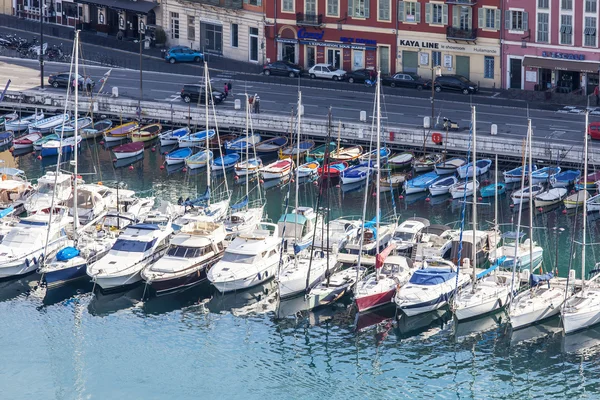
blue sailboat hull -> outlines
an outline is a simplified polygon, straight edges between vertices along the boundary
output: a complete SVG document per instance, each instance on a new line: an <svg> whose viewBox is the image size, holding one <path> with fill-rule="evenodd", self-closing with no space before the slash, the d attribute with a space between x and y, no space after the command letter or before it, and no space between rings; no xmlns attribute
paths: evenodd
<svg viewBox="0 0 600 400"><path fill-rule="evenodd" d="M47 287L55 287L63 285L75 280L80 279L87 277L86 273L87 263L83 262L84 263L67 268L59 270L48 272L44 274L44 280L46 281Z"/></svg>

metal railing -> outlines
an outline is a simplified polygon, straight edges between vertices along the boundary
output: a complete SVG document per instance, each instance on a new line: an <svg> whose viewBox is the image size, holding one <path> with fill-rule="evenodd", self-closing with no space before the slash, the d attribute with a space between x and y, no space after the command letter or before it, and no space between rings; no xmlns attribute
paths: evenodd
<svg viewBox="0 0 600 400"><path fill-rule="evenodd" d="M465 29L453 27L447 27L447 39L463 40L472 41L476 40L477 36L477 29Z"/></svg>
<svg viewBox="0 0 600 400"><path fill-rule="evenodd" d="M297 12L296 15L296 22L298 26L319 26L323 24L323 14L314 14Z"/></svg>

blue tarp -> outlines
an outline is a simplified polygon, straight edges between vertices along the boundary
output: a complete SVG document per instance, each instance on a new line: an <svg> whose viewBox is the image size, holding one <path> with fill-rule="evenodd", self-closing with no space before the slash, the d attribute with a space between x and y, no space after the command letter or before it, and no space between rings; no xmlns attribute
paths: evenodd
<svg viewBox="0 0 600 400"><path fill-rule="evenodd" d="M79 256L80 252L77 248L73 247L66 247L57 252L56 259L59 261L66 261L75 257Z"/></svg>
<svg viewBox="0 0 600 400"><path fill-rule="evenodd" d="M413 284L422 285L436 285L441 284L452 279L455 279L456 273L447 268L434 268L430 268L420 269L414 272L409 282Z"/></svg>
<svg viewBox="0 0 600 400"><path fill-rule="evenodd" d="M550 280L553 276L554 275L550 272L543 275L540 275L532 274L531 273L529 282L532 287L539 285L539 284Z"/></svg>
<svg viewBox="0 0 600 400"><path fill-rule="evenodd" d="M310 241L304 245L294 244L294 254L298 254L299 253L303 250L307 248L311 245L312 242Z"/></svg>
<svg viewBox="0 0 600 400"><path fill-rule="evenodd" d="M244 208L248 203L248 198L249 197L245 196L239 202L231 206L231 209L236 210L238 210Z"/></svg>
<svg viewBox="0 0 600 400"><path fill-rule="evenodd" d="M0 219L5 217L6 216L12 214L14 211L14 207L12 206L10 206L6 208L5 209L0 211Z"/></svg>
<svg viewBox="0 0 600 400"><path fill-rule="evenodd" d="M487 275L496 269L503 264L507 257L505 256L501 256L503 257L498 258L495 263L490 266L490 267L476 275L476 279L480 279Z"/></svg>

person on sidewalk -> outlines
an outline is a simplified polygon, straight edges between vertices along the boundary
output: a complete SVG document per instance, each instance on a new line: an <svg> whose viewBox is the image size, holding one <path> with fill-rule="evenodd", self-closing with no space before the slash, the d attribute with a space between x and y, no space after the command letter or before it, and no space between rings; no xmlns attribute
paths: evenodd
<svg viewBox="0 0 600 400"><path fill-rule="evenodd" d="M232 90L232 85L230 81L227 83L228 91L229 92L233 91Z"/></svg>
<svg viewBox="0 0 600 400"><path fill-rule="evenodd" d="M254 99L254 103L255 113L259 114L260 112L260 99L258 95L256 94L255 93Z"/></svg>
<svg viewBox="0 0 600 400"><path fill-rule="evenodd" d="M254 97L250 96L249 98L248 96L248 101L251 114L253 111L254 113Z"/></svg>
<svg viewBox="0 0 600 400"><path fill-rule="evenodd" d="M229 88L227 83L225 83L224 86L224 92L225 98L227 98L229 94Z"/></svg>
<svg viewBox="0 0 600 400"><path fill-rule="evenodd" d="M76 78L75 77L72 81L72 89L73 93L74 93L78 85L78 79Z"/></svg>
<svg viewBox="0 0 600 400"><path fill-rule="evenodd" d="M600 87L598 86L596 86L593 93L596 99L596 106L599 106L600 104Z"/></svg>
<svg viewBox="0 0 600 400"><path fill-rule="evenodd" d="M90 94L92 93L93 83L93 82L90 76L88 75L85 80L86 90L87 88L87 93Z"/></svg>

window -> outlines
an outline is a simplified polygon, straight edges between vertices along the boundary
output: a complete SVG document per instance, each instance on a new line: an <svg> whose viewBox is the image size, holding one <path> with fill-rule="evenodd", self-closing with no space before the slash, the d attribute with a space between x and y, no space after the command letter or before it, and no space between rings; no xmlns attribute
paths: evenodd
<svg viewBox="0 0 600 400"><path fill-rule="evenodd" d="M253 62L258 62L258 28L254 27L250 27L249 30L249 60Z"/></svg>
<svg viewBox="0 0 600 400"><path fill-rule="evenodd" d="M201 22L200 25L200 36L202 39L202 43L205 51L212 51L221 54L223 41L222 40L222 26Z"/></svg>
<svg viewBox="0 0 600 400"><path fill-rule="evenodd" d="M174 39L179 39L179 13L171 12L171 38Z"/></svg>
<svg viewBox="0 0 600 400"><path fill-rule="evenodd" d="M585 3L585 12L588 13L596 13L597 11L597 0L586 0Z"/></svg>
<svg viewBox="0 0 600 400"><path fill-rule="evenodd" d="M560 44L564 44L571 45L572 43L572 15L561 15L560 38Z"/></svg>
<svg viewBox="0 0 600 400"><path fill-rule="evenodd" d="M561 0L561 10L572 10L573 8L572 4L572 0Z"/></svg>
<svg viewBox="0 0 600 400"><path fill-rule="evenodd" d="M537 34L537 42L541 42L545 43L549 42L549 13L538 13Z"/></svg>
<svg viewBox="0 0 600 400"><path fill-rule="evenodd" d="M420 22L420 3L416 2L402 1L398 5L398 17L399 21L416 23Z"/></svg>
<svg viewBox="0 0 600 400"><path fill-rule="evenodd" d="M390 0L378 0L378 19L381 20L385 21L389 21L391 20L390 15Z"/></svg>
<svg viewBox="0 0 600 400"><path fill-rule="evenodd" d="M327 0L327 13L325 13L329 16L339 16L339 0Z"/></svg>
<svg viewBox="0 0 600 400"><path fill-rule="evenodd" d="M315 15L317 14L316 5L316 0L305 0L305 13L308 15Z"/></svg>
<svg viewBox="0 0 600 400"><path fill-rule="evenodd" d="M293 12L294 10L294 0L282 0L282 11L285 12Z"/></svg>
<svg viewBox="0 0 600 400"><path fill-rule="evenodd" d="M517 10L506 10L505 19L505 29L509 30L518 31L528 31L528 13L523 11Z"/></svg>
<svg viewBox="0 0 600 400"><path fill-rule="evenodd" d="M549 0L538 0L538 8L543 9L549 9Z"/></svg>
<svg viewBox="0 0 600 400"><path fill-rule="evenodd" d="M488 8L480 8L478 12L479 14L479 22L478 24L480 29L499 30L500 28L500 10L496 9Z"/></svg>
<svg viewBox="0 0 600 400"><path fill-rule="evenodd" d="M368 0L348 0L348 15L353 17L360 18L370 18L370 5Z"/></svg>
<svg viewBox="0 0 600 400"><path fill-rule="evenodd" d="M389 47L385 47L381 46L383 47L379 47L379 64L380 70L382 74L389 74L390 53L390 49Z"/></svg>
<svg viewBox="0 0 600 400"><path fill-rule="evenodd" d="M193 16L188 16L188 41L195 41L195 17Z"/></svg>
<svg viewBox="0 0 600 400"><path fill-rule="evenodd" d="M244 0L249 4L255 6L261 6L262 4L262 0Z"/></svg>
<svg viewBox="0 0 600 400"><path fill-rule="evenodd" d="M430 3L426 3L425 6L426 18L425 16L426 23L437 25L446 25L448 22L448 7L446 4Z"/></svg>
<svg viewBox="0 0 600 400"><path fill-rule="evenodd" d="M584 46L596 47L596 26L597 22L596 17L585 17L584 41Z"/></svg>
<svg viewBox="0 0 600 400"><path fill-rule="evenodd" d="M485 56L484 59L484 78L489 79L494 79L494 64L495 58L491 56Z"/></svg>
<svg viewBox="0 0 600 400"><path fill-rule="evenodd" d="M441 66L441 52L439 51L432 51L431 55L432 61L432 66Z"/></svg>
<svg viewBox="0 0 600 400"><path fill-rule="evenodd" d="M239 28L238 24L231 24L231 47L233 47L237 48L239 44L238 39Z"/></svg>

